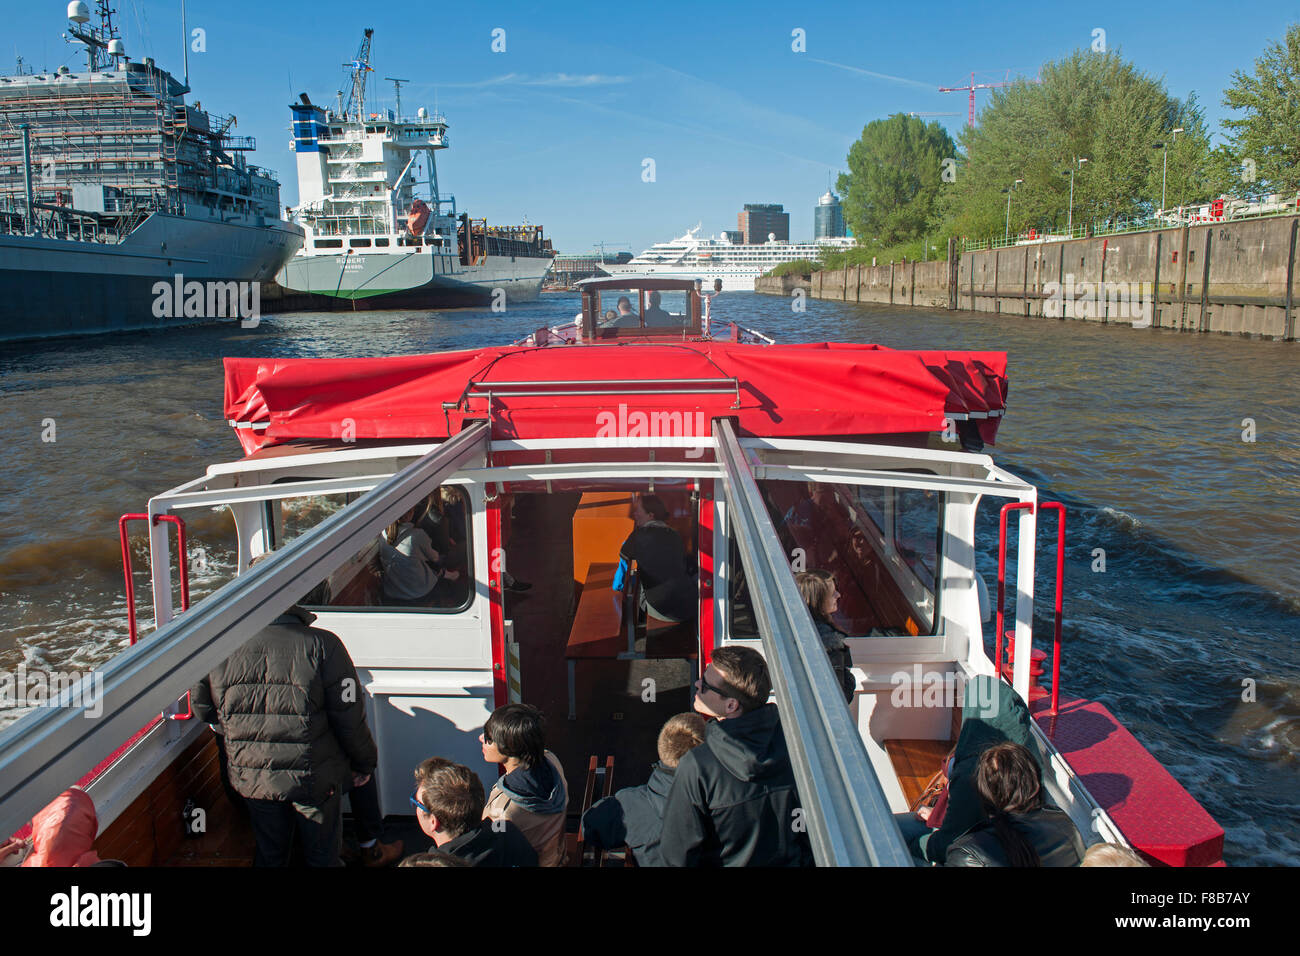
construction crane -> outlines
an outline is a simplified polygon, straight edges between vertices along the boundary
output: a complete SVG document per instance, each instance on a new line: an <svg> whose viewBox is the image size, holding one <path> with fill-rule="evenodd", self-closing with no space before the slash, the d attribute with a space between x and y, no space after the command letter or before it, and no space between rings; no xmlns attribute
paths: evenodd
<svg viewBox="0 0 1300 956"><path fill-rule="evenodd" d="M975 74L972 70L970 86L938 88L940 92L958 92L969 91L969 101L968 124L972 129L975 125L975 90L980 89L989 89L1013 85L1009 78L1010 72L1008 69L1006 81L991 83L975 83ZM1037 78L1028 82L1041 82Z"/></svg>
<svg viewBox="0 0 1300 956"><path fill-rule="evenodd" d="M344 114L346 116L352 116L354 104L356 109L355 116L358 121L364 122L364 98L368 72L372 72L369 61L373 32L373 28L365 28L363 40L353 61L343 64L344 68L351 71L352 87Z"/></svg>
<svg viewBox="0 0 1300 956"><path fill-rule="evenodd" d="M599 248L602 263L604 262L607 256L605 249L606 245L613 246L617 248L628 249L631 243L623 241L600 241L593 243L593 248Z"/></svg>

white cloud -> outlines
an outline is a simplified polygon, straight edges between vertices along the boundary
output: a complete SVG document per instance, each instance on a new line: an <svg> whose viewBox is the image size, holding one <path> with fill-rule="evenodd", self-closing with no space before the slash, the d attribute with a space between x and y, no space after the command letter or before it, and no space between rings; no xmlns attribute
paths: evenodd
<svg viewBox="0 0 1300 956"><path fill-rule="evenodd" d="M809 57L809 60L843 70L894 83L903 84L932 91L937 91L938 85L868 70L827 60Z"/></svg>

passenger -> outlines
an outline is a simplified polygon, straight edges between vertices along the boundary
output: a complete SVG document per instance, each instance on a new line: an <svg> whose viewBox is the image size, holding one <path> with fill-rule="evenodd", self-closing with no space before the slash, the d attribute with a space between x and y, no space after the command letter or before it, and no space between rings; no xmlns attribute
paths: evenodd
<svg viewBox="0 0 1300 956"><path fill-rule="evenodd" d="M521 704L508 704L496 709L489 718L480 737L484 760L503 765L505 773L493 786L482 815L484 819L508 821L517 825L537 853L539 866L547 867L564 866L566 853L564 838L568 793L564 772L557 758L545 748L543 715L536 707Z"/></svg>
<svg viewBox="0 0 1300 956"><path fill-rule="evenodd" d="M602 319L599 324L599 328L607 328L614 327L618 318L618 314L613 308L605 311Z"/></svg>
<svg viewBox="0 0 1300 956"><path fill-rule="evenodd" d="M377 778L372 774L358 786L353 786L348 792L355 834L355 842L345 841L339 856L346 866L361 865L371 868L387 867L402 857L403 841L399 839L387 844L381 841L384 831L383 816L380 807Z"/></svg>
<svg viewBox="0 0 1300 956"><path fill-rule="evenodd" d="M673 623L696 620L699 602L697 579L688 569L684 543L676 531L667 525L668 511L661 499L653 495L640 495L632 511L636 527L620 548L620 559L613 583L613 589L621 591L631 564L635 560L640 576L640 601L647 614L661 621Z"/></svg>
<svg viewBox="0 0 1300 956"><path fill-rule="evenodd" d="M813 861L808 835L798 824L801 805L776 706L766 702L772 686L762 655L749 648L732 645L717 649L699 681L694 710L715 720L708 723L703 744L682 756L665 808L659 854L665 866L810 866Z"/></svg>
<svg viewBox="0 0 1300 956"><path fill-rule="evenodd" d="M671 717L661 729L657 744L659 762L653 766L649 781L642 786L625 788L599 801L584 815L582 823L585 840L597 848L614 849L627 845L639 866L663 866L659 845L663 824L663 815L676 770L683 756L704 741L705 721L698 713L688 712Z"/></svg>
<svg viewBox="0 0 1300 956"><path fill-rule="evenodd" d="M624 295L617 300L617 311L612 315L607 311L605 315L605 319L601 324L602 328L616 327L621 328L638 328L641 324L640 318L634 309L628 296Z"/></svg>
<svg viewBox="0 0 1300 956"><path fill-rule="evenodd" d="M846 703L852 704L857 681L851 673L852 661L851 651L845 641L846 636L833 625L831 617L838 607L839 593L833 576L826 570L816 569L809 571L795 573L795 581L802 599L810 612L837 679L845 696Z"/></svg>
<svg viewBox="0 0 1300 956"><path fill-rule="evenodd" d="M385 603L399 606L432 606L438 598L449 598L450 585L460 577L457 571L443 569L440 553L434 549L427 533L418 526L422 517L418 506L409 511L380 538L379 555L382 572L382 589Z"/></svg>
<svg viewBox="0 0 1300 956"><path fill-rule="evenodd" d="M81 787L72 787L62 793L36 814L31 821L31 833L27 840L6 842L0 850L0 866L45 867L87 867L103 865L94 848L98 830L98 821L93 799Z"/></svg>
<svg viewBox="0 0 1300 956"><path fill-rule="evenodd" d="M295 831L309 866L339 866L342 793L351 786L363 786L377 766L377 749L366 722L364 698L355 668L344 646L333 632L308 626L315 617L296 604L248 641L194 687L191 700L196 718L219 725L227 750L231 784L246 800L256 843L255 866L286 866ZM308 594L301 603L317 605L325 595Z"/></svg>
<svg viewBox="0 0 1300 956"><path fill-rule="evenodd" d="M533 867L538 865L538 854L513 822L482 819L485 803L483 784L478 775L466 767L442 758L425 759L415 771L416 786L411 798L419 826L434 842L440 853L460 859L473 866L490 867Z"/></svg>
<svg viewBox="0 0 1300 956"><path fill-rule="evenodd" d="M1099 843L1091 846L1085 851L1080 867L1149 867L1148 863L1135 851L1129 847L1115 843Z"/></svg>
<svg viewBox="0 0 1300 956"><path fill-rule="evenodd" d="M644 315L645 326L668 326L674 324L674 317L661 307L661 293L656 290L650 292L648 296L649 304Z"/></svg>
<svg viewBox="0 0 1300 956"><path fill-rule="evenodd" d="M1064 811L1045 804L1041 772L1038 762L1028 749L1016 743L1004 743L988 748L981 756L976 776L976 784L987 818L953 841L947 852L946 866L1018 867L1066 867L1079 865L1084 855L1084 843L1075 825Z"/></svg>

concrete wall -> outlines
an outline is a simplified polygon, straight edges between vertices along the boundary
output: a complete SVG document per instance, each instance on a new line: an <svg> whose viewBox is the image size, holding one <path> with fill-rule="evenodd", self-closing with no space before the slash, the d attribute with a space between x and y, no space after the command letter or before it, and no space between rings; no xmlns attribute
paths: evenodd
<svg viewBox="0 0 1300 956"><path fill-rule="evenodd" d="M1295 341L1297 328L1300 217L1290 216L1237 222L1216 223L1064 242L1026 244L962 254L956 262L896 263L813 273L809 295L825 299L1008 314L1233 334L1252 334ZM759 279L755 291L789 294L788 290Z"/></svg>

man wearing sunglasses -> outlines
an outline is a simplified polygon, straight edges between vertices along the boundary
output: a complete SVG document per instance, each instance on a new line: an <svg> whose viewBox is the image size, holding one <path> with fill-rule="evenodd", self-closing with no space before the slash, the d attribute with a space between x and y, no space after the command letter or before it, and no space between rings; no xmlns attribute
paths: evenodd
<svg viewBox="0 0 1300 956"><path fill-rule="evenodd" d="M660 851L665 866L805 866L813 864L810 844L802 822L801 806L776 706L767 702L772 687L764 658L755 650L735 645L717 649L698 682L694 709L710 720L703 744L686 753L679 763L665 809Z"/></svg>
<svg viewBox="0 0 1300 956"><path fill-rule="evenodd" d="M483 784L478 775L464 766L436 756L422 762L415 772L416 786L410 798L419 826L434 842L438 850L457 857L476 867L534 867L538 865L537 853L519 828L509 821L482 819L485 800Z"/></svg>

